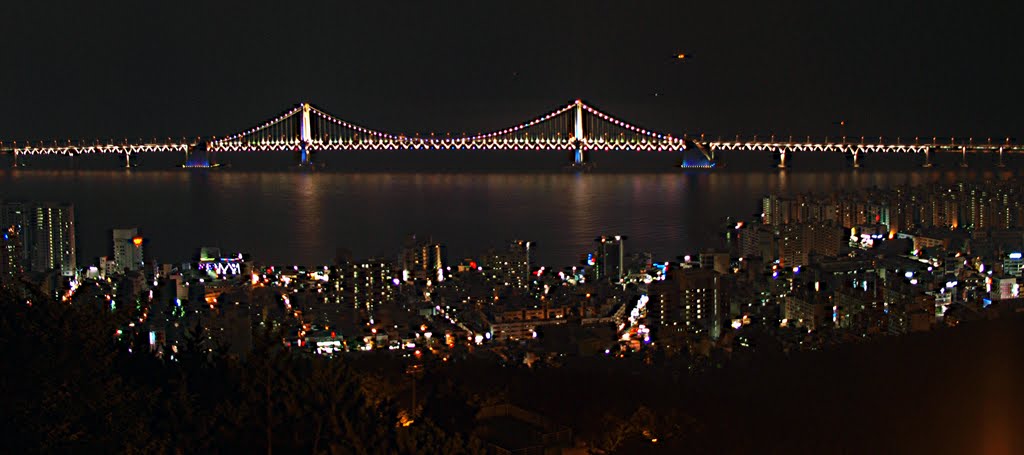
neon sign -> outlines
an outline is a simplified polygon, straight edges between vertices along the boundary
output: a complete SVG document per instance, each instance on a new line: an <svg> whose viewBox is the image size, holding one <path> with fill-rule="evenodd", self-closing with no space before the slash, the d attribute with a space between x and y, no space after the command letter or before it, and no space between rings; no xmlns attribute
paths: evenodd
<svg viewBox="0 0 1024 455"><path fill-rule="evenodd" d="M198 263L198 269L217 277L228 276L234 276L242 274L242 262L236 259L221 259L214 261L206 261Z"/></svg>

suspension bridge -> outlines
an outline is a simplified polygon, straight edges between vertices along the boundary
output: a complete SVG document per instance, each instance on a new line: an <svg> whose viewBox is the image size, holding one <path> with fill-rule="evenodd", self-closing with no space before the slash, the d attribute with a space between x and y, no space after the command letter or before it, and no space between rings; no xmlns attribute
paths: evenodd
<svg viewBox="0 0 1024 455"><path fill-rule="evenodd" d="M1024 152L1024 147L1008 140L999 141L956 138L906 141L900 139L824 138L735 137L731 140L711 139L704 136L675 136L642 128L600 111L578 99L548 113L514 126L475 135L402 135L372 129L343 120L307 103L302 103L258 125L225 137L207 139L152 141L42 141L4 144L0 141L0 151L13 155L13 164L18 167L28 157L44 155L72 156L96 154L122 154L126 166L132 166L133 157L144 153L175 152L183 154L185 168L202 168L214 166L215 156L226 153L286 151L297 153L300 166L314 165L314 155L329 152L360 150L528 150L568 152L570 167L585 168L590 165L589 153L599 151L677 152L681 168L714 168L717 164L715 154L719 151L770 151L776 155L779 168L785 168L791 154L798 152L836 152L850 155L854 167L859 167L861 155L876 153L910 153L923 155L925 167L931 166L931 156L937 152L961 153L961 165L966 167L968 153L998 154L998 166L1003 166L1003 154Z"/></svg>

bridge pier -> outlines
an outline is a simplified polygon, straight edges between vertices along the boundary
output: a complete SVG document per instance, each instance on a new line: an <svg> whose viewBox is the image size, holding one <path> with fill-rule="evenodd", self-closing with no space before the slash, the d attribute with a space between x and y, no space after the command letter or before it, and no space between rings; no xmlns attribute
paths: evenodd
<svg viewBox="0 0 1024 455"><path fill-rule="evenodd" d="M998 162L997 167L1001 168L1005 167L1004 160L1003 162L1003 157L1004 147L1001 146L998 150Z"/></svg>
<svg viewBox="0 0 1024 455"><path fill-rule="evenodd" d="M967 155L967 149L966 145L961 147L962 157L962 161L960 167L964 168L968 168Z"/></svg>
<svg viewBox="0 0 1024 455"><path fill-rule="evenodd" d="M126 150L124 153L125 157L125 168L130 168L132 167L131 158L131 152Z"/></svg>
<svg viewBox="0 0 1024 455"><path fill-rule="evenodd" d="M786 167L786 149L784 148L779 150L779 161L778 168L781 169L785 169Z"/></svg>
<svg viewBox="0 0 1024 455"><path fill-rule="evenodd" d="M924 168L928 168L932 167L932 163L930 161L931 148L929 147L924 149L925 158L925 162L922 167Z"/></svg>
<svg viewBox="0 0 1024 455"><path fill-rule="evenodd" d="M853 161L852 162L853 168L857 169L858 168L860 167L859 160L859 151L855 148L852 152L852 157Z"/></svg>
<svg viewBox="0 0 1024 455"><path fill-rule="evenodd" d="M304 167L312 165L311 153L308 149L308 144L302 143L300 146L299 155L300 161L299 165Z"/></svg>

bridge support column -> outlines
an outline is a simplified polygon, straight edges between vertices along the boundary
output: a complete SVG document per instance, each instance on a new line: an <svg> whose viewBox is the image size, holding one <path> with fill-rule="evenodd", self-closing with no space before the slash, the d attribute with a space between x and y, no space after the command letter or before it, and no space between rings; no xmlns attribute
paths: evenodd
<svg viewBox="0 0 1024 455"><path fill-rule="evenodd" d="M852 152L852 157L853 159L852 164L855 169L860 167L859 162L859 151L855 149Z"/></svg>
<svg viewBox="0 0 1024 455"><path fill-rule="evenodd" d="M960 167L964 168L968 168L967 157L967 149L966 145L961 147L962 157L962 161Z"/></svg>
<svg viewBox="0 0 1024 455"><path fill-rule="evenodd" d="M922 167L927 168L928 168L932 167L932 163L930 161L931 148L929 147L928 147L924 149L925 161L925 162Z"/></svg>
<svg viewBox="0 0 1024 455"><path fill-rule="evenodd" d="M125 166L126 168L130 168L132 167L131 158L131 152L129 151L125 151L124 156L125 154Z"/></svg>
<svg viewBox="0 0 1024 455"><path fill-rule="evenodd" d="M786 149L782 148L779 152L779 161L778 168L781 169L785 169L786 167L786 156L787 154Z"/></svg>
<svg viewBox="0 0 1024 455"><path fill-rule="evenodd" d="M997 167L1001 168L1005 167L1005 165L1003 159L1004 147L1000 147L998 150L998 162Z"/></svg>
<svg viewBox="0 0 1024 455"><path fill-rule="evenodd" d="M574 107L574 121L572 137L575 144L573 155L573 161L572 166L577 168L586 166L586 160L584 143L583 112L583 105L581 100L576 100Z"/></svg>
<svg viewBox="0 0 1024 455"><path fill-rule="evenodd" d="M310 112L311 108L308 103L302 103L302 114L300 120L300 166L308 166L312 164L309 147L311 143L311 133Z"/></svg>

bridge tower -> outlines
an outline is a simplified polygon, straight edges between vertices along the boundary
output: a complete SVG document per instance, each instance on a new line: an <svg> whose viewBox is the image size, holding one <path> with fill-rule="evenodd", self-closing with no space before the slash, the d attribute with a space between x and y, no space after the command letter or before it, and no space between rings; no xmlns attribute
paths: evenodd
<svg viewBox="0 0 1024 455"><path fill-rule="evenodd" d="M309 147L311 143L311 134L310 111L311 107L309 103L302 103L302 114L300 120L300 135L299 139L300 145L300 166L306 166L312 164Z"/></svg>
<svg viewBox="0 0 1024 455"><path fill-rule="evenodd" d="M575 102L574 111L574 130L575 148L573 166L581 166L585 164L585 159L583 146L584 140L583 117L583 104L581 100L577 99Z"/></svg>

